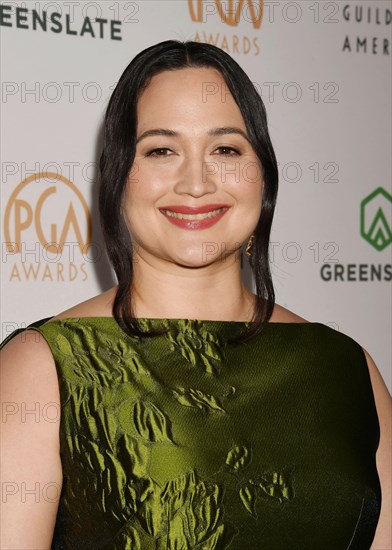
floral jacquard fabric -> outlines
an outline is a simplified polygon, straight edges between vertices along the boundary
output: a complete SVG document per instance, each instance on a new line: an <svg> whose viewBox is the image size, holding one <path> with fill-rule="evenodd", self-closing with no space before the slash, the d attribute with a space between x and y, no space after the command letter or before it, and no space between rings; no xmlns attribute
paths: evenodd
<svg viewBox="0 0 392 550"><path fill-rule="evenodd" d="M203 368L208 374L216 374L219 370L225 358L224 347L218 333L204 330L203 321L184 319L181 325L170 324L167 320L163 325L171 329L166 336L169 344L170 349L178 352L192 365L199 368Z"/></svg>
<svg viewBox="0 0 392 550"><path fill-rule="evenodd" d="M60 444L63 482L52 549L177 550L349 550L370 549L379 517L381 494L375 459L379 438L379 425L366 359L360 346L349 337L319 323L270 323L261 334L242 344L229 343L228 338L245 330L249 323L179 319L140 319L144 329L166 327L169 332L149 339L126 336L112 317L54 319L34 328L46 339L55 359L61 398Z"/></svg>

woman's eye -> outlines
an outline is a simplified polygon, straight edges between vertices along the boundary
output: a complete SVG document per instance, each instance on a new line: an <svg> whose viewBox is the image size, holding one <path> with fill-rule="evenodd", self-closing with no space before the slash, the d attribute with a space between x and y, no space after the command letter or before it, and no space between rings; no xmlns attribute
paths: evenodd
<svg viewBox="0 0 392 550"><path fill-rule="evenodd" d="M171 152L171 150L167 148L155 148L155 149L148 151L145 156L152 157L160 157L171 156L165 153L168 151ZM236 156L240 154L239 151L231 147L227 146L222 146L215 149L218 151L224 151L220 153L224 156Z"/></svg>
<svg viewBox="0 0 392 550"><path fill-rule="evenodd" d="M157 148L152 150L148 152L147 152L145 156L159 157L160 156L167 156L169 155L163 154L156 154L154 153L165 151L170 151L170 149L166 148Z"/></svg>
<svg viewBox="0 0 392 550"><path fill-rule="evenodd" d="M218 147L217 150L224 150L235 153L233 155L229 153L220 153L224 156L235 156L240 154L239 151L231 147L225 146L220 146L222 147Z"/></svg>

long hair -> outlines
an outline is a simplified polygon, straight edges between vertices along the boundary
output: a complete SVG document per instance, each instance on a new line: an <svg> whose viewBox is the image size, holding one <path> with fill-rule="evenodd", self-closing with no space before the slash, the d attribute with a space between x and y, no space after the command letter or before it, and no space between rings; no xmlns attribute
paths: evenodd
<svg viewBox="0 0 392 550"><path fill-rule="evenodd" d="M105 117L103 135L103 148L100 160L101 182L99 200L100 218L108 254L118 279L118 288L113 305L113 315L119 325L127 334L137 337L155 336L167 330L145 332L134 316L132 307L133 249L129 231L122 213L123 199L129 173L135 159L137 122L137 102L142 92L148 85L152 77L164 71L188 68L214 68L220 72L241 112L245 123L250 141L260 161L264 180L261 213L255 230L250 263L256 287L256 305L252 320L241 335L230 341L240 343L261 332L270 319L275 303L275 296L269 264L269 241L278 188L278 169L275 155L268 131L266 111L263 102L254 85L238 63L221 49L210 44L187 41L167 40L147 48L138 54L125 69L110 99Z"/></svg>

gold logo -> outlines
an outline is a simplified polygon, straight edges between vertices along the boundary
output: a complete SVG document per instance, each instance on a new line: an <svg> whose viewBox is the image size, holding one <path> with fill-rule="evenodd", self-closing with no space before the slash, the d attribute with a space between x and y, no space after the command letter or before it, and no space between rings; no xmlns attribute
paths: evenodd
<svg viewBox="0 0 392 550"><path fill-rule="evenodd" d="M81 192L72 182L63 176L52 172L40 173L31 175L20 183L10 196L5 212L4 229L7 251L13 254L19 253L27 240L31 242L31 231L34 230L34 236L46 250L61 252L69 237L76 241L81 253L85 253L91 243L91 218L88 206ZM29 195L23 197L26 187L34 182L34 188L29 187ZM61 211L66 213L60 223ZM27 231L29 239L23 237ZM67 205L67 195L69 200Z"/></svg>
<svg viewBox="0 0 392 550"><path fill-rule="evenodd" d="M222 21L228 25L233 26L238 26L241 17L245 20L250 21L255 29L260 28L263 15L263 0L228 0L224 2L225 9L222 5L222 0L215 0L215 7ZM204 17L207 15L211 15L217 12L211 12L210 7L214 3L210 1L206 2L203 0L188 0L189 11L193 22L205 22ZM208 12L206 14L205 5L208 5Z"/></svg>

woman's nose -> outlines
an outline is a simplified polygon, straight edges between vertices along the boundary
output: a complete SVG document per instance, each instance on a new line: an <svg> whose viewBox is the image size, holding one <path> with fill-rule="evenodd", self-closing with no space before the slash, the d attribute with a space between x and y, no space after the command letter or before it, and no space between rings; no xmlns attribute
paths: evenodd
<svg viewBox="0 0 392 550"><path fill-rule="evenodd" d="M179 194L188 194L196 197L215 192L217 188L216 180L214 176L217 172L217 166L212 162L208 162L199 157L194 156L193 158L189 157L185 158L178 170L176 177L175 192Z"/></svg>

